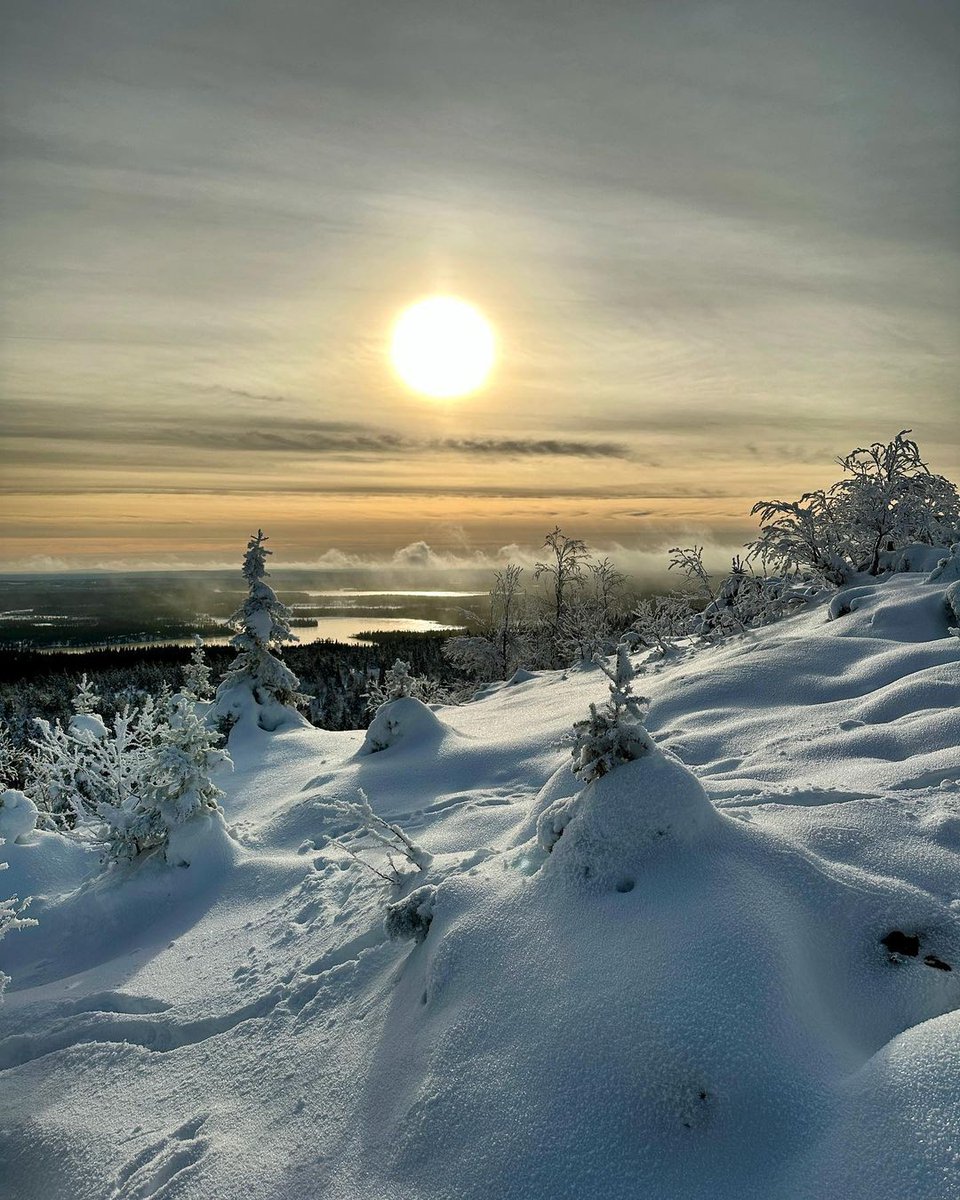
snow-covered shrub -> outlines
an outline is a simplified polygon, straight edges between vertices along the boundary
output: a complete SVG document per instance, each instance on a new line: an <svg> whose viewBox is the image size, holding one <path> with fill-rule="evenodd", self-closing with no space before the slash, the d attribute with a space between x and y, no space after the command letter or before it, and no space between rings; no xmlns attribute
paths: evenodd
<svg viewBox="0 0 960 1200"><path fill-rule="evenodd" d="M374 683L366 695L366 707L368 712L376 713L383 705L405 697L413 697L427 704L446 702L450 699L448 689L438 681L427 677L414 676L411 672L409 664L398 658L391 667L387 669L381 682Z"/></svg>
<svg viewBox="0 0 960 1200"><path fill-rule="evenodd" d="M218 800L222 793L210 778L214 772L230 763L229 755L217 746L222 736L209 728L186 696L174 700L169 724L163 728L142 769L136 790L118 804L101 803L97 811L104 824L103 836L111 860L130 860L156 851L166 852L171 835L177 828L198 817L220 814Z"/></svg>
<svg viewBox="0 0 960 1200"><path fill-rule="evenodd" d="M761 533L750 545L751 556L787 569L810 573L838 586L848 581L856 570L878 575L884 568L884 556L914 543L932 546L947 546L960 537L960 496L951 481L930 471L908 430L903 430L890 442L858 448L838 460L846 475L828 489L806 494L797 502L761 501L751 510L761 518Z"/></svg>
<svg viewBox="0 0 960 1200"><path fill-rule="evenodd" d="M573 591L558 624L554 641L562 661L572 665L591 662L598 655L612 654L619 640L619 634L628 619L628 614L622 599L626 578L614 565L609 557L587 562L579 584Z"/></svg>
<svg viewBox="0 0 960 1200"><path fill-rule="evenodd" d="M390 940L412 940L416 943L421 943L427 936L434 914L434 906L437 890L436 886L428 884L414 890L406 897L387 906L384 922L384 931Z"/></svg>
<svg viewBox="0 0 960 1200"><path fill-rule="evenodd" d="M766 565L771 564L786 572L793 571L807 573L832 585L841 586L849 580L853 567L846 555L849 542L836 498L822 490L804 494L799 501L762 500L753 506L751 514L760 516L761 532L748 546L750 559L757 559Z"/></svg>
<svg viewBox="0 0 960 1200"><path fill-rule="evenodd" d="M536 834L541 851L547 852L541 871L589 890L628 892L634 889L645 861L662 846L697 846L723 823L696 776L673 756L651 743L642 757L623 764L619 769L593 779L575 796L558 799L539 815Z"/></svg>
<svg viewBox="0 0 960 1200"><path fill-rule="evenodd" d="M9 932L37 925L37 920L22 916L30 902L30 897L26 898L22 901L15 895L4 899L0 900L0 942ZM3 994L11 978L0 970L0 1003L3 999ZM0 871L8 869L8 863L0 861ZM0 836L0 845L4 844L4 839Z"/></svg>
<svg viewBox="0 0 960 1200"><path fill-rule="evenodd" d="M632 630L639 634L642 643L665 654L681 639L690 636L695 615L689 594L674 592L641 598L634 609Z"/></svg>
<svg viewBox="0 0 960 1200"><path fill-rule="evenodd" d="M700 610L690 621L691 632L712 640L737 632L745 632L746 626L741 611L749 595L751 609L759 592L755 581L747 572L739 558L734 559L731 574L717 585L703 563L703 547L695 545L687 548L674 547L670 552L669 570L678 569L694 587L701 604Z"/></svg>
<svg viewBox="0 0 960 1200"><path fill-rule="evenodd" d="M500 677L500 661L496 642L488 633L449 637L444 640L443 653L450 663L466 675L480 683L488 683Z"/></svg>
<svg viewBox="0 0 960 1200"><path fill-rule="evenodd" d="M16 744L8 727L4 722L0 722L0 788L7 786L12 787L22 783L26 756Z"/></svg>
<svg viewBox="0 0 960 1200"><path fill-rule="evenodd" d="M158 699L148 697L140 708L126 708L117 713L109 729L97 713L89 710L91 695L89 688L82 685L76 703L80 709L71 717L67 726L39 719L35 721L37 733L26 761L24 790L38 807L45 823L61 830L72 830L87 823L103 804L118 806L139 792L141 775L148 755L157 742L167 716L170 701L168 690Z"/></svg>
<svg viewBox="0 0 960 1200"><path fill-rule="evenodd" d="M399 825L387 821L374 812L364 789L358 789L359 800L355 801L334 801L324 806L325 811L337 817L345 818L357 826L359 833L359 847L352 846L340 838L330 837L329 841L344 850L362 865L379 877L393 884L400 885L404 878L395 860L400 859L407 862L418 871L425 871L432 861L432 855L409 838ZM382 871L363 858L359 851L368 848L379 848L387 853L387 872Z"/></svg>
<svg viewBox="0 0 960 1200"><path fill-rule="evenodd" d="M509 678L522 661L530 657L531 647L530 635L525 623L526 596L521 585L523 567L509 563L502 571L496 571L494 587L490 590L490 618L488 623L472 613L468 613L473 634L445 639L443 650L444 656L463 673L480 683Z"/></svg>
<svg viewBox="0 0 960 1200"><path fill-rule="evenodd" d="M216 716L228 724L235 723L253 704L260 728L271 730L278 728L290 711L307 700L299 693L299 680L276 655L284 643L296 640L289 627L290 610L281 603L273 590L265 581L267 556L273 553L265 548L266 535L260 530L249 540L243 561L242 574L248 585L248 594L243 604L231 617L229 623L237 632L230 642L239 652L219 685L216 695Z"/></svg>
<svg viewBox="0 0 960 1200"><path fill-rule="evenodd" d="M839 461L847 475L834 486L840 498L843 517L850 532L855 561L874 575L879 573L882 552L895 550L913 542L936 546L950 545L960 534L960 498L954 485L944 477L932 473L921 457L918 444L907 436L911 430L902 430L889 444L875 443L868 447L856 449Z"/></svg>
<svg viewBox="0 0 960 1200"><path fill-rule="evenodd" d="M587 782L600 777L619 765L639 758L648 751L652 743L643 723L649 701L633 694L633 682L636 674L626 646L619 646L617 653L615 669L611 670L601 658L596 660L609 680L610 698L600 707L591 703L589 717L575 723L573 748L574 770L578 777Z"/></svg>

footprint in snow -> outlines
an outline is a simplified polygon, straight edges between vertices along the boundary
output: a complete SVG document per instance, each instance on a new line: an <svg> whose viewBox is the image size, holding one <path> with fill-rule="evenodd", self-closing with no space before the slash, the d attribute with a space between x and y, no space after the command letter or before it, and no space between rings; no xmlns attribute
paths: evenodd
<svg viewBox="0 0 960 1200"><path fill-rule="evenodd" d="M200 1114L145 1147L129 1160L116 1174L111 1181L110 1200L175 1200L196 1176L201 1161L209 1147L209 1139L202 1135L201 1131L207 1120L207 1114Z"/></svg>

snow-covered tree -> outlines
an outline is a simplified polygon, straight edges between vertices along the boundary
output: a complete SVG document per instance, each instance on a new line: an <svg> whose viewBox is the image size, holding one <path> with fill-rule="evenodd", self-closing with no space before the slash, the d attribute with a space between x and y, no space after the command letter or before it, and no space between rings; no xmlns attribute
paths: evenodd
<svg viewBox="0 0 960 1200"><path fill-rule="evenodd" d="M810 574L834 585L844 585L857 570L878 574L884 569L883 555L912 543L948 546L960 536L960 498L954 485L944 477L930 472L908 430L903 430L890 442L858 448L838 460L846 475L828 489L805 494L799 501L762 500L751 511L760 516L761 532L749 546L750 556L784 570Z"/></svg>
<svg viewBox="0 0 960 1200"><path fill-rule="evenodd" d="M366 710L370 713L376 713L386 704L405 697L413 697L425 703L443 703L449 699L447 689L435 679L415 676L411 673L409 664L397 658L392 666L385 671L383 680L372 685L366 695Z"/></svg>
<svg viewBox="0 0 960 1200"><path fill-rule="evenodd" d="M409 664L399 658L386 670L382 681L372 686L368 695L368 710L375 711L383 704L399 698L416 694L416 681L410 670Z"/></svg>
<svg viewBox="0 0 960 1200"><path fill-rule="evenodd" d="M590 590L598 613L604 624L604 632L608 632L614 628L624 615L623 593L627 581L625 575L619 571L609 557L588 562Z"/></svg>
<svg viewBox="0 0 960 1200"><path fill-rule="evenodd" d="M216 770L230 763L229 755L218 747L223 738L199 716L191 699L183 694L173 700L169 724L164 726L141 772L138 789L118 804L102 803L97 811L105 826L104 836L110 857L117 860L129 860L151 852L165 851L172 831L199 815L219 811L218 799L223 794L210 777Z"/></svg>
<svg viewBox="0 0 960 1200"><path fill-rule="evenodd" d="M195 701L203 703L210 701L213 695L211 680L211 669L207 663L204 651L204 643L201 635L195 635L194 643L189 662L183 667L183 693Z"/></svg>
<svg viewBox="0 0 960 1200"><path fill-rule="evenodd" d="M549 582L551 595L550 604L552 626L558 630L568 604L571 591L583 581L584 565L588 557L586 544L582 540L567 537L558 526L545 538L543 546L551 552L544 561L536 562L534 570L534 579L546 578Z"/></svg>
<svg viewBox="0 0 960 1200"><path fill-rule="evenodd" d="M521 585L522 567L509 563L503 570L495 572L495 583L490 592L490 616L488 621L469 613L475 633L446 639L443 646L444 656L468 677L483 683L510 677L523 662L533 658L530 632L525 623L525 594Z"/></svg>
<svg viewBox="0 0 960 1200"><path fill-rule="evenodd" d="M80 715L95 714L100 707L102 698L94 691L93 686L84 672L78 684L73 703L75 713Z"/></svg>
<svg viewBox="0 0 960 1200"><path fill-rule="evenodd" d="M503 570L495 572L495 582L490 594L492 638L496 651L496 669L498 677L507 679L515 672L528 648L528 639L524 630L525 608L525 597L521 580L523 568L516 564L508 563Z"/></svg>
<svg viewBox="0 0 960 1200"><path fill-rule="evenodd" d="M590 716L574 724L573 771L587 783L606 774L620 764L640 758L651 748L651 740L643 724L650 701L634 694L633 687L636 674L626 646L619 646L615 668L611 669L600 657L596 660L609 680L609 699L601 706L590 704Z"/></svg>
<svg viewBox="0 0 960 1200"><path fill-rule="evenodd" d="M265 580L267 556L273 553L265 548L266 535L260 530L249 539L243 561L242 574L248 586L248 596L230 619L230 625L237 631L231 642L239 653L225 675L216 693L216 716L228 721L237 720L251 698L258 707L258 722L263 729L275 729L282 722L285 708L292 709L307 699L299 693L299 680L277 656L284 643L296 640L289 627L290 612Z"/></svg>
<svg viewBox="0 0 960 1200"><path fill-rule="evenodd" d="M902 430L889 444L875 443L868 447L856 449L839 461L847 475L835 485L843 517L850 533L852 555L857 565L875 575L881 571L881 555L912 542L949 546L960 534L960 498L954 485L944 477L932 473L921 457L917 443L908 437L911 430Z"/></svg>

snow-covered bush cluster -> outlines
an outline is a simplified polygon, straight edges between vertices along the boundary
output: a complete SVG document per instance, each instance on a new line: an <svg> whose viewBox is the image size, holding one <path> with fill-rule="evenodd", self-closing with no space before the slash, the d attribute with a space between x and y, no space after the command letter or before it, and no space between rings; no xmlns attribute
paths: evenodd
<svg viewBox="0 0 960 1200"><path fill-rule="evenodd" d="M39 720L32 751L27 760L25 790L42 827L103 845L108 860L130 860L154 851L166 852L171 832L199 813L216 810L219 793L210 776L230 762L227 753L217 747L223 738L210 724L209 705L199 701L195 691L202 689L205 666L201 647L196 647L183 692L146 699L141 707L123 710L108 727L94 709L97 699L84 679L75 700L77 711L66 726Z"/></svg>
<svg viewBox="0 0 960 1200"><path fill-rule="evenodd" d="M136 787L117 803L101 803L97 810L106 828L104 835L111 857L116 860L131 860L151 851L167 851L172 833L191 819L203 815L219 815L218 800L223 793L212 781L213 774L230 763L229 755L217 746L223 739L197 711L196 703L186 694L174 698L166 723L159 729L155 742L142 766Z"/></svg>
<svg viewBox="0 0 960 1200"><path fill-rule="evenodd" d="M836 586L846 583L857 571L877 575L884 569L884 555L915 543L933 546L948 546L960 539L960 494L946 477L932 473L922 458L917 444L904 429L889 444L879 443L856 449L837 461L846 474L830 487L803 495L799 501L766 500L758 502L751 511L760 517L761 533L749 546L751 556L781 569L808 573Z"/></svg>

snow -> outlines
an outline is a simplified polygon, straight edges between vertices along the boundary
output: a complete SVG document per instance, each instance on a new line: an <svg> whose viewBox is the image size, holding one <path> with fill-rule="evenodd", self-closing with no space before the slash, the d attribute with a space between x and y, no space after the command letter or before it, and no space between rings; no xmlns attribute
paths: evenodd
<svg viewBox="0 0 960 1200"><path fill-rule="evenodd" d="M0 792L0 837L7 841L16 842L28 836L36 827L39 810L32 800L19 790L10 789Z"/></svg>
<svg viewBox="0 0 960 1200"><path fill-rule="evenodd" d="M465 706L434 711L409 697L390 703L387 748L370 754L370 735L328 733L291 722L272 732L244 721L230 735L236 773L222 783L227 827L195 828L173 867L156 859L100 873L98 855L42 830L0 847L6 890L32 896L37 927L12 931L0 946L0 966L13 977L0 1016L0 1177L21 1200L116 1196L357 1200L581 1197L728 1200L940 1200L955 1193L960 1151L960 645L945 598L952 579L907 572L856 582L785 620L707 649L638 656L653 748L584 786L561 739L609 690L599 669L520 676ZM334 841L354 829L343 813L362 787L374 809L433 857L397 888L355 863ZM895 930L918 941L916 955L891 951L882 941Z"/></svg>
<svg viewBox="0 0 960 1200"><path fill-rule="evenodd" d="M94 713L78 713L71 716L68 725L70 733L82 737L102 740L108 738L108 731L101 717Z"/></svg>
<svg viewBox="0 0 960 1200"><path fill-rule="evenodd" d="M367 754L383 752L403 741L405 750L422 749L444 737L445 727L427 704L413 697L401 696L380 706L365 734L361 753Z"/></svg>

